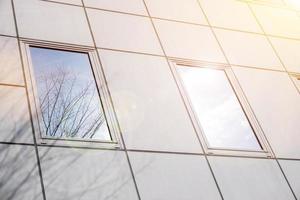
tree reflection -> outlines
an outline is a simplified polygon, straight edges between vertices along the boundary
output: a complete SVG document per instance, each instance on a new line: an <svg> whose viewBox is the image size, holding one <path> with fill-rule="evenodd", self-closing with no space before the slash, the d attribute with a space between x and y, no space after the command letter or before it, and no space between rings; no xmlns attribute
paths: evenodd
<svg viewBox="0 0 300 200"><path fill-rule="evenodd" d="M38 77L40 86L39 87L39 98L41 107L42 117L43 131L46 136L65 138L75 137L84 138L94 138L97 132L100 131L101 126L105 126L105 119L103 113L100 112L99 103L97 97L97 92L91 81L81 88L76 87L77 78L76 75L62 68L58 68L57 72Z"/></svg>
<svg viewBox="0 0 300 200"><path fill-rule="evenodd" d="M41 111L40 122L43 136L52 138L75 139L88 139L111 140L99 96L89 60L88 54L84 53L70 52L58 50L31 47L30 49L33 65L37 91Z"/></svg>

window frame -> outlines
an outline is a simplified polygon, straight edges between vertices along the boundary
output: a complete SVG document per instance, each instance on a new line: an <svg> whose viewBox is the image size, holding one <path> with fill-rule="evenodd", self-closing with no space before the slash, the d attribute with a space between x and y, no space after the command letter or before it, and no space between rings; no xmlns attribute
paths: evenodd
<svg viewBox="0 0 300 200"><path fill-rule="evenodd" d="M105 78L104 73L97 55L97 49L90 47L83 47L81 46L60 44L52 42L43 42L32 40L22 39L20 43L22 56L24 60L24 71L26 79L26 85L27 85L30 108L32 116L33 127L37 143L41 145L69 146L80 147L103 148L113 149L122 147L120 131L118 124L117 117L116 117ZM35 76L30 51L30 47L34 47L55 50L70 52L85 53L88 55L93 76L98 92L101 105L111 138L111 140L88 139L72 138L73 139L65 138L46 137L42 135L41 122L41 110L37 90L37 84L35 80Z"/></svg>
<svg viewBox="0 0 300 200"><path fill-rule="evenodd" d="M225 64L205 62L185 60L172 58L169 58L169 61L173 75L179 89L180 94L181 94L186 107L201 143L202 146L206 154L219 155L241 156L264 157L273 158L274 156L271 148L259 123L256 118L254 113L244 94L242 89L231 67ZM180 74L177 69L177 66L186 67L206 68L225 71L224 72L231 87L252 129L255 137L262 148L262 150L235 149L227 148L222 148L210 147L207 139L200 122L194 109L188 93L185 88L185 86Z"/></svg>

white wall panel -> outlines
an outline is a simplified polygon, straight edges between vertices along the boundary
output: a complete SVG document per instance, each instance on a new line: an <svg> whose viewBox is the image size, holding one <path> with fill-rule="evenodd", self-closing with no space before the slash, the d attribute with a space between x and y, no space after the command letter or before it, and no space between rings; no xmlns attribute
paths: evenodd
<svg viewBox="0 0 300 200"><path fill-rule="evenodd" d="M108 86L112 96L113 101L127 148L150 150L190 152L202 152L194 130L178 91L165 58L109 51L100 51L100 54L107 79Z"/></svg>
<svg viewBox="0 0 300 200"><path fill-rule="evenodd" d="M102 9L117 11L130 13L143 15L147 15L147 12L143 2L143 0L84 0L84 3L86 7L90 7Z"/></svg>
<svg viewBox="0 0 300 200"><path fill-rule="evenodd" d="M234 71L259 121L277 157L283 157L300 158L300 148L299 150L300 142L299 128L300 110L300 95L287 74L282 72L272 72L263 70L240 68L235 66Z"/></svg>
<svg viewBox="0 0 300 200"><path fill-rule="evenodd" d="M0 86L0 141L10 142L33 143L33 138L28 109L27 104L25 89L24 88L5 86Z"/></svg>
<svg viewBox="0 0 300 200"><path fill-rule="evenodd" d="M202 24L207 24L207 22L197 1L198 0L146 0L146 4L151 16L161 18L175 20L187 22Z"/></svg>
<svg viewBox="0 0 300 200"><path fill-rule="evenodd" d="M286 5L287 5L291 8L299 11L300 9L300 5L299 1L295 0L284 0L285 3L286 1Z"/></svg>
<svg viewBox="0 0 300 200"><path fill-rule="evenodd" d="M255 34L238 32L234 31L230 31L219 29L214 29L216 33L217 37L221 44L222 48L223 48L228 59L231 64L242 65L271 69L284 70L280 62L271 46L268 41L266 37L261 35Z"/></svg>
<svg viewBox="0 0 300 200"><path fill-rule="evenodd" d="M209 159L217 180L220 186L221 191L225 199L234 200L284 200L294 200L292 193L281 172L275 160L261 159L244 158L224 157L209 157Z"/></svg>
<svg viewBox="0 0 300 200"><path fill-rule="evenodd" d="M245 2L234 0L200 0L201 5L204 10L205 14L206 14L211 25L214 26L240 30L253 32L257 32L261 33L262 31L259 26L249 8Z"/></svg>
<svg viewBox="0 0 300 200"><path fill-rule="evenodd" d="M267 4L265 5L274 6L286 6L286 4L287 0L257 0L258 3Z"/></svg>
<svg viewBox="0 0 300 200"><path fill-rule="evenodd" d="M16 34L15 29L15 25L14 21L13 12L11 4L11 0L1 0L0 3L0 34L15 36Z"/></svg>
<svg viewBox="0 0 300 200"><path fill-rule="evenodd" d="M41 187L40 180L36 158L35 148L33 146L17 145L12 145L0 144L0 161L1 165L0 176L1 177L0 182L1 182L0 193L1 200L22 200L26 199L43 200Z"/></svg>
<svg viewBox="0 0 300 200"><path fill-rule="evenodd" d="M154 20L158 33L163 45L167 55L173 57L185 58L198 60L202 60L216 62L225 62L225 59L211 30L207 27L200 26L181 23L167 21L161 20Z"/></svg>
<svg viewBox="0 0 300 200"><path fill-rule="evenodd" d="M292 72L296 72L300 73L300 41L298 40L294 40L286 39L271 37L271 41L279 55L279 56L284 64L288 71Z"/></svg>
<svg viewBox="0 0 300 200"><path fill-rule="evenodd" d="M19 32L21 37L59 42L76 44L85 45L93 45L92 40L83 8L75 6L71 6L36 0L15 0L16 13Z"/></svg>
<svg viewBox="0 0 300 200"><path fill-rule="evenodd" d="M146 200L186 200L204 199L207 200L219 200L221 199L219 194L217 188L207 164L205 158L201 156L189 155L147 153L137 152L129 152L130 157L141 197L141 199Z"/></svg>
<svg viewBox="0 0 300 200"><path fill-rule="evenodd" d="M88 14L90 19L93 32L95 36L96 43L98 47L102 47L114 49L118 49L132 51L156 54L163 54L161 49L153 27L149 18L145 17L136 16L103 11L98 10L88 9Z"/></svg>
<svg viewBox="0 0 300 200"><path fill-rule="evenodd" d="M137 200L137 195L125 154L124 152L114 151L91 150L64 148L39 147L43 177L47 200L63 200L70 199L93 200L91 199L122 200L127 199L133 200Z"/></svg>
<svg viewBox="0 0 300 200"><path fill-rule="evenodd" d="M287 177L288 180L291 185L292 188L296 195L299 200L300 198L300 172L299 174L300 168L300 161L292 160L281 160L279 161L284 172Z"/></svg>
<svg viewBox="0 0 300 200"><path fill-rule="evenodd" d="M272 35L281 36L300 39L300 19L296 12L290 10L273 7L254 4L250 6L253 8L254 12L263 28L266 33Z"/></svg>
<svg viewBox="0 0 300 200"><path fill-rule="evenodd" d="M21 62L19 53L18 44L17 40L13 38L7 37L1 37L0 35L0 83L24 85L22 70Z"/></svg>

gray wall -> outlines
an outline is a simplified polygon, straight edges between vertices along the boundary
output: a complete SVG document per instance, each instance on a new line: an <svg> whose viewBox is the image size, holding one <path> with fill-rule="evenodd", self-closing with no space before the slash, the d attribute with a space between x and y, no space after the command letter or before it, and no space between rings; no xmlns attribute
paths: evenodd
<svg viewBox="0 0 300 200"><path fill-rule="evenodd" d="M31 0L0 0L0 181L0 200L14 199L83 200L101 199L132 200L193 200L197 199L210 200L285 200L300 199L300 94L289 73L300 73L300 11L288 0L259 1L245 2L234 0L143 0L63 0L50 1ZM34 136L29 106L33 106L28 100L19 43L19 38L24 38L93 47L97 48L125 143L124 148L117 150L85 148L74 147L70 144L64 147L53 147L37 144ZM168 57L227 64L231 66L260 125L276 157L271 159L250 157L218 156L205 155L171 72Z"/></svg>

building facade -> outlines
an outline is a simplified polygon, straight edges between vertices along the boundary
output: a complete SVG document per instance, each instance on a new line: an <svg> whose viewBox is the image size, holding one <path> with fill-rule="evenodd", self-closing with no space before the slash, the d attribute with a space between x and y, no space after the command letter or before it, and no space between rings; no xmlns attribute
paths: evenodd
<svg viewBox="0 0 300 200"><path fill-rule="evenodd" d="M0 0L0 190L0 200L195 200L300 200L300 3L296 0L70 0Z"/></svg>

